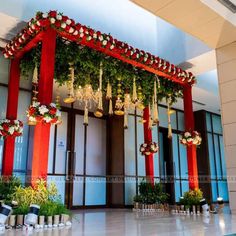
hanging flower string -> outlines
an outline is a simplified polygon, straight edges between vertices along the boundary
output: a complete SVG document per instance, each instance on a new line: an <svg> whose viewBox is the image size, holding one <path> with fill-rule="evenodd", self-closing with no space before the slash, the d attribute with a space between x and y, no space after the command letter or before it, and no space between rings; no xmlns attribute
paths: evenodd
<svg viewBox="0 0 236 236"><path fill-rule="evenodd" d="M173 77L176 77L179 81L192 84L195 83L195 78L191 72L187 72L162 59L142 50L136 49L126 43L125 43L113 38L111 35L105 34L78 23L76 24L74 20L56 11L50 11L47 13L38 12L35 18L31 19L23 30L11 41L7 44L3 53L6 58L11 58L27 44L35 35L49 27L56 29L61 35L66 34L75 41L82 42L84 44L89 43L91 47L98 47L106 49L112 51L114 51L123 57L127 58L142 64L156 70L161 71Z"/></svg>
<svg viewBox="0 0 236 236"><path fill-rule="evenodd" d="M29 121L32 122L41 122L51 124L59 124L61 121L61 113L60 111L54 103L50 103L49 105L42 105L38 102L33 102L30 106L27 111L27 116Z"/></svg>
<svg viewBox="0 0 236 236"><path fill-rule="evenodd" d="M201 144L202 140L200 133L196 131L185 131L180 137L180 143L186 146L189 146L194 145L199 146Z"/></svg>
<svg viewBox="0 0 236 236"><path fill-rule="evenodd" d="M11 136L12 137L17 137L22 135L23 133L23 123L19 120L15 120L3 119L5 120L0 120L0 137L6 138Z"/></svg>
<svg viewBox="0 0 236 236"><path fill-rule="evenodd" d="M149 143L144 143L140 145L140 149L139 150L142 155L149 155L155 153L157 153L159 148L156 142L151 142Z"/></svg>

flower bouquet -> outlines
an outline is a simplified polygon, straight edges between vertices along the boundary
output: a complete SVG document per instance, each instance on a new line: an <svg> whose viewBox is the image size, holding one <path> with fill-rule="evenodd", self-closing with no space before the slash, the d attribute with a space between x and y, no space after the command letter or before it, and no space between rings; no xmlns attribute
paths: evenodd
<svg viewBox="0 0 236 236"><path fill-rule="evenodd" d="M59 124L61 121L61 113L56 104L52 103L51 103L48 105L42 105L38 102L33 102L32 106L31 104L27 111L27 116L30 124L36 124L37 122L41 122L49 124Z"/></svg>
<svg viewBox="0 0 236 236"><path fill-rule="evenodd" d="M10 136L15 137L21 136L23 132L23 124L22 122L18 120L14 120L4 119L5 120L0 120L0 137L1 137L5 138Z"/></svg>
<svg viewBox="0 0 236 236"><path fill-rule="evenodd" d="M157 152L158 150L158 146L156 142L151 142L147 143L144 143L140 145L140 147L139 151L140 151L142 155L149 155Z"/></svg>
<svg viewBox="0 0 236 236"><path fill-rule="evenodd" d="M180 137L180 143L187 146L194 145L199 146L201 144L202 140L200 133L199 133L196 131L185 131Z"/></svg>

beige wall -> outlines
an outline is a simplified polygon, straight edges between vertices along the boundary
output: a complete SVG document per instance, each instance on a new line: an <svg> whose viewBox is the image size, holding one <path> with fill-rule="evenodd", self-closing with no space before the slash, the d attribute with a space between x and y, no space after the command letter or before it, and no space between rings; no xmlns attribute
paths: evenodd
<svg viewBox="0 0 236 236"><path fill-rule="evenodd" d="M236 177L236 42L227 45L220 48L216 49L217 64L219 81L219 87L221 99L222 119L224 134L225 150L226 158L227 172L228 176L232 177ZM228 183L229 190L230 206L233 213L236 213L236 180L229 180Z"/></svg>

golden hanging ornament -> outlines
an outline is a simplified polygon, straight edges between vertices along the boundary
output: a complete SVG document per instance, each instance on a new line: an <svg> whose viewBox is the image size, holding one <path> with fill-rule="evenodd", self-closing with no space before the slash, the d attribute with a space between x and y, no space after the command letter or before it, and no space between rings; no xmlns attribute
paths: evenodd
<svg viewBox="0 0 236 236"><path fill-rule="evenodd" d="M141 86L138 86L138 96L137 94L138 98L138 102L137 107L139 110L143 110L145 107L142 102L143 101L143 97L142 90Z"/></svg>
<svg viewBox="0 0 236 236"><path fill-rule="evenodd" d="M134 76L133 81L133 86L132 101L134 103L136 103L138 99L137 95L136 80Z"/></svg>
<svg viewBox="0 0 236 236"><path fill-rule="evenodd" d="M86 102L84 109L84 125L86 125L87 127L88 123L88 107Z"/></svg>
<svg viewBox="0 0 236 236"><path fill-rule="evenodd" d="M103 116L103 102L102 87L102 75L103 77L102 61L100 64L99 82L99 92L98 90L99 95L97 96L99 96L98 101L98 106L95 112L94 113L95 116L99 118Z"/></svg>
<svg viewBox="0 0 236 236"><path fill-rule="evenodd" d="M117 97L115 104L115 109L114 113L117 115L122 116L120 115L124 115L123 105L124 107L124 105L121 99L121 92L122 94L121 85L121 78L118 78L118 82Z"/></svg>
<svg viewBox="0 0 236 236"><path fill-rule="evenodd" d="M70 69L69 67L70 73L69 77L70 77L69 81L67 82L68 92L69 90L68 97L64 98L63 100L64 102L69 104L70 103L76 102L75 101L76 99L74 95L74 68L73 63L70 63Z"/></svg>
<svg viewBox="0 0 236 236"><path fill-rule="evenodd" d="M171 100L169 97L167 100L167 109L168 123L168 138L172 138L172 134L171 119L171 113L172 115L170 106Z"/></svg>
<svg viewBox="0 0 236 236"><path fill-rule="evenodd" d="M108 113L109 115L113 115L113 111L112 100L112 87L109 81L107 84L107 86L106 99L109 100L109 109Z"/></svg>
<svg viewBox="0 0 236 236"><path fill-rule="evenodd" d="M148 107L149 111L149 119L148 128L151 129L152 129L153 123L152 117L151 116L151 112L150 103Z"/></svg>
<svg viewBox="0 0 236 236"><path fill-rule="evenodd" d="M154 84L154 90L153 103L152 110L153 120L153 124L156 125L159 123L159 118L158 109L157 94L156 84L156 80L159 80L157 79L159 78L155 79Z"/></svg>

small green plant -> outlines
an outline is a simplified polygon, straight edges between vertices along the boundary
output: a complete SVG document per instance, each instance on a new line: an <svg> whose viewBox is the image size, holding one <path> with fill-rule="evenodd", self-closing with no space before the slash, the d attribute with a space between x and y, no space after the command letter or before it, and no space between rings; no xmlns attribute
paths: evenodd
<svg viewBox="0 0 236 236"><path fill-rule="evenodd" d="M161 183L156 183L153 185L149 182L147 182L143 180L139 185L139 195L136 195L134 198L134 202L138 202L148 204L161 203L165 203L168 201L169 195L163 191L163 188Z"/></svg>
<svg viewBox="0 0 236 236"><path fill-rule="evenodd" d="M56 202L50 200L44 203L40 206L39 215L50 216L56 215L67 214L69 215L70 213L68 209L66 209L66 207L60 202L56 201Z"/></svg>
<svg viewBox="0 0 236 236"><path fill-rule="evenodd" d="M13 214L16 215L26 215L29 211L29 206L27 205L21 205L15 208L13 208Z"/></svg>
<svg viewBox="0 0 236 236"><path fill-rule="evenodd" d="M21 186L21 182L20 179L14 176L4 177L5 176L0 176L0 200L2 200L7 204L11 204L11 202L13 199L13 195L16 189L17 188Z"/></svg>
<svg viewBox="0 0 236 236"><path fill-rule="evenodd" d="M185 192L183 196L180 200L180 204L182 204L188 206L198 205L200 204L200 200L204 199L203 198L203 194L201 190L199 189L193 189L195 190L190 190L187 192Z"/></svg>

